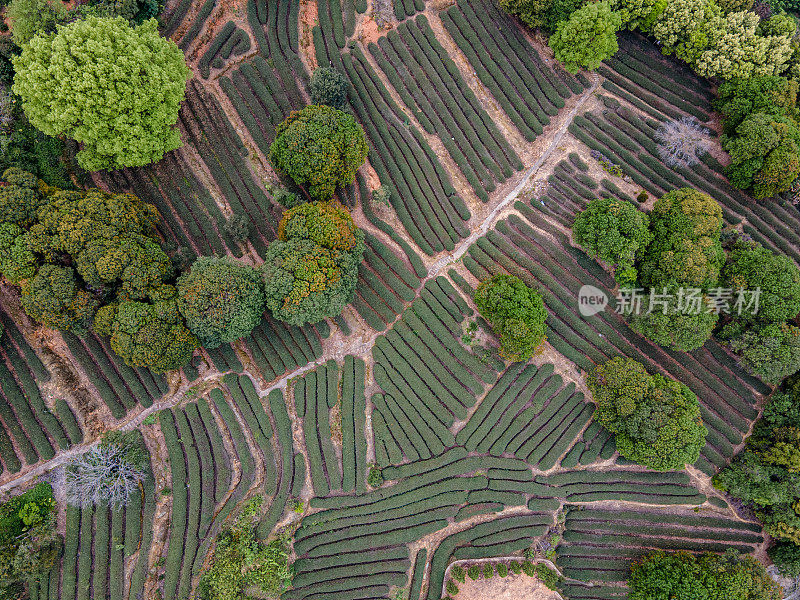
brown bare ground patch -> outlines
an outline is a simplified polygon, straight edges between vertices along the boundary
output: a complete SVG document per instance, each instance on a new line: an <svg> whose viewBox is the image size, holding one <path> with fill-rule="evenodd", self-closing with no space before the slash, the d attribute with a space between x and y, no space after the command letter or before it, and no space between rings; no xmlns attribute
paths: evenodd
<svg viewBox="0 0 800 600"><path fill-rule="evenodd" d="M464 584L458 584L459 590L457 600L560 600L560 595L546 587L539 579L522 574L520 575L509 575L503 579L496 575L490 579L472 580L468 578Z"/></svg>
<svg viewBox="0 0 800 600"><path fill-rule="evenodd" d="M301 0L299 15L299 40L300 38L299 49L301 58L306 65L310 72L318 67L317 63L312 32L314 26L318 25L318 12L316 0Z"/></svg>

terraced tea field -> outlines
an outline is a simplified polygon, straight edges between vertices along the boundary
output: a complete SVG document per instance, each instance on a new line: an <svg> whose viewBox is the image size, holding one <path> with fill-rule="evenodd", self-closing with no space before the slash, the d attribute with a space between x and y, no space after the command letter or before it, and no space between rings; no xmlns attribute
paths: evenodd
<svg viewBox="0 0 800 600"><path fill-rule="evenodd" d="M686 185L707 192L722 205L724 217L766 246L800 262L800 210L787 202L756 203L724 178L720 144L695 167L669 167L660 160L654 134L663 121L692 115L719 134L711 85L634 33L621 34L619 53L595 73L567 74L542 42L488 0L229 0L166 0L161 30L185 51L192 73L178 123L185 145L152 166L95 173L96 186L133 193L159 208L162 240L190 255L230 255L258 265L276 235L281 212L267 184L276 179L267 157L279 123L310 101L307 84L315 66L333 66L349 80L348 108L366 132L370 153L354 184L336 192L367 236L354 299L339 317L298 328L266 317L248 338L196 353L190 365L162 376L128 366L95 334L83 338L38 326L25 317L11 288L0 284L0 495L19 490L89 448L107 431L140 428L152 457L152 473L127 507L63 507L58 521L64 549L51 573L30 586L33 600L187 600L193 597L214 542L246 500L259 493L264 499L257 531L261 540L286 530L293 538L294 580L285 600L441 599L451 561L516 556L558 532L554 563L565 577L561 594L569 600L623 599L630 561L653 549L723 552L731 548L765 558L766 539L758 523L738 512L709 481L740 449L772 388L746 372L728 350L713 340L689 354L667 350L639 336L611 309L587 318L578 311L577 290L588 283L613 296L616 284L608 271L571 242L570 228L577 212L598 196L634 200L643 189L653 198ZM612 436L592 419L595 408L584 378L595 365L625 355L687 385L697 395L708 436L699 461L682 472L655 472L620 458ZM548 312L547 343L532 361L514 364L499 357L496 340L471 297L479 282L496 273L515 274L542 294ZM248 239L237 240L226 225L237 214L251 223ZM374 201L371 192L382 185L395 190L388 205ZM387 29L376 24L380 4L389 6ZM592 150L619 166L614 173L600 164ZM381 469L382 483L368 479L372 468Z"/></svg>

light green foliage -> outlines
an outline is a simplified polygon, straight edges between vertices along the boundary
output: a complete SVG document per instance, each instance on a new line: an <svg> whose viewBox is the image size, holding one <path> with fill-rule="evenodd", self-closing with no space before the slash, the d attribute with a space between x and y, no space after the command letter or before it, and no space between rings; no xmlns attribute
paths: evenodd
<svg viewBox="0 0 800 600"><path fill-rule="evenodd" d="M615 274L619 283L631 285L636 279L635 261L642 256L652 237L649 228L649 218L647 214L639 210L631 202L610 198L601 198L590 202L586 208L578 214L572 229L574 241L585 249L590 256L611 263L616 267Z"/></svg>
<svg viewBox="0 0 800 600"><path fill-rule="evenodd" d="M23 494L19 495L0 505L0 598L26 598L23 585L28 578L37 577L50 569L58 558L59 545L56 520L56 506L51 485L42 482Z"/></svg>
<svg viewBox="0 0 800 600"><path fill-rule="evenodd" d="M660 375L649 375L642 364L630 358L618 357L596 367L586 382L598 407L593 417L615 435L617 448L621 455L631 460L660 471L684 468L684 464L693 464L698 458L708 432L702 423L697 397L682 383L667 379Z"/></svg>
<svg viewBox="0 0 800 600"><path fill-rule="evenodd" d="M85 334L93 316L100 302L87 291L82 288L73 268L48 264L44 264L34 277L21 281L22 299L22 307L31 318L48 326L60 329L72 331L78 334Z"/></svg>
<svg viewBox="0 0 800 600"><path fill-rule="evenodd" d="M566 69L572 73L576 73L582 68L593 70L599 67L602 61L616 53L618 49L616 34L622 23L622 17L617 13L612 11L610 0L590 3L572 13L568 20L560 23L549 41L549 46L554 50L556 59L564 63Z"/></svg>
<svg viewBox="0 0 800 600"><path fill-rule="evenodd" d="M306 186L311 199L325 201L332 197L337 186L350 184L354 181L356 172L366 159L368 148L363 128L348 114L329 106L319 105L310 105L299 111L295 111L276 129L276 138L270 147L269 160L276 169L284 173L301 186Z"/></svg>
<svg viewBox="0 0 800 600"><path fill-rule="evenodd" d="M679 304L679 289L668 289L667 294L671 295L666 300L666 307L657 306L648 314L632 315L630 322L631 328L639 334L664 347L679 351L688 352L703 346L710 337L719 319L719 314L712 312L706 296L700 304L700 312L690 311Z"/></svg>
<svg viewBox="0 0 800 600"><path fill-rule="evenodd" d="M757 328L750 329L730 341L730 345L733 351L739 354L740 360L747 370L756 375L766 382L776 384L786 377L800 370L800 329L792 325L784 324L772 324Z"/></svg>
<svg viewBox="0 0 800 600"><path fill-rule="evenodd" d="M756 243L739 242L730 253L727 264L723 271L723 282L725 286L736 289L753 290L760 289L758 312L754 315L745 312L739 319L746 321L757 321L763 323L780 323L793 318L800 313L800 270L794 262L786 256L778 254Z"/></svg>
<svg viewBox="0 0 800 600"><path fill-rule="evenodd" d="M756 423L745 447L730 464L715 476L714 485L746 503L753 505L760 520L764 523L766 532L780 540L786 540L786 546L794 548L789 554L794 554L792 561L796 563L798 553L796 544L800 544L800 517L796 511L800 497L800 481L797 476L800 466L800 391L797 377L782 391L774 394L766 405L762 416Z"/></svg>
<svg viewBox="0 0 800 600"><path fill-rule="evenodd" d="M22 46L38 35L46 36L55 32L56 26L65 23L68 17L68 10L60 0L13 0L8 7L6 13L10 26L12 38L17 45Z"/></svg>
<svg viewBox="0 0 800 600"><path fill-rule="evenodd" d="M6 222L15 224L25 227L29 226L34 220L38 209L44 201L43 196L38 187L36 176L15 167L4 170L2 178L6 185L0 186L0 222Z"/></svg>
<svg viewBox="0 0 800 600"><path fill-rule="evenodd" d="M741 189L752 189L753 196L757 199L768 198L788 189L800 173L800 129L796 121L787 117L770 115L760 112L752 114L741 122L732 135L722 135L723 148L730 154L731 162L727 169L727 174L732 184Z"/></svg>
<svg viewBox="0 0 800 600"><path fill-rule="evenodd" d="M248 335L262 319L264 308L264 295L262 282L257 269L229 258L201 257L193 264L189 273L180 277L177 283L178 306L188 328L205 347L214 348L225 342L231 342Z"/></svg>
<svg viewBox="0 0 800 600"><path fill-rule="evenodd" d="M312 202L299 205L285 213L279 225L279 239L271 244L267 251L262 271L266 296L266 304L276 318L294 325L300 325L340 314L346 304L352 300L358 277L358 266L362 261L365 248L363 232L356 227L347 209L337 203Z"/></svg>
<svg viewBox="0 0 800 600"><path fill-rule="evenodd" d="M245 590L251 586L260 590L259 597L279 597L282 592L288 588L293 574L289 561L288 535L280 536L266 544L259 542L255 534L255 527L261 504L261 496L256 496L249 501L231 528L221 534L217 539L210 566L201 576L200 590L210 600L239 600L246 597Z"/></svg>
<svg viewBox="0 0 800 600"><path fill-rule="evenodd" d="M338 71L329 67L318 67L312 74L309 87L313 104L320 105L326 105L343 111L347 103L347 94L349 83L346 77Z"/></svg>
<svg viewBox="0 0 800 600"><path fill-rule="evenodd" d="M198 341L185 325L179 313L173 289L171 298L168 290L172 286L164 286L162 292L165 297L150 304L136 301L125 301L103 307L96 315L94 326L98 333L111 336L111 347L129 366L146 367L158 373L174 370L188 363L198 345Z"/></svg>
<svg viewBox="0 0 800 600"><path fill-rule="evenodd" d="M660 43L665 54L674 54L679 58L694 65L708 46L709 30L714 19L720 15L721 11L714 3L707 0L670 0L664 10L655 21L653 28L653 34Z"/></svg>
<svg viewBox="0 0 800 600"><path fill-rule="evenodd" d="M51 136L65 135L80 142L84 148L77 155L80 165L89 170L108 169L145 165L161 159L165 153L181 146L179 132L174 128L189 72L181 52L174 43L158 35L156 20L150 19L134 29L122 18L100 18L91 16L60 29L54 36L33 38L14 61L16 74L12 91L21 97L24 112L34 126Z"/></svg>
<svg viewBox="0 0 800 600"><path fill-rule="evenodd" d="M537 291L529 287L518 277L502 274L498 274L482 282L475 291L474 300L480 313L492 327L493 331L500 337L500 353L504 358L514 361L528 361L545 339L547 311L541 296Z"/></svg>
<svg viewBox="0 0 800 600"><path fill-rule="evenodd" d="M682 286L706 289L717 283L720 269L724 261L724 255L720 242L720 235L722 224L722 213L720 205L707 194L688 188L683 188L666 194L656 202L650 216L651 230L654 236L639 267L640 281L644 286L659 289L665 287Z"/></svg>
<svg viewBox="0 0 800 600"><path fill-rule="evenodd" d="M28 248L24 229L14 224L0 222L0 276L5 277L11 284L17 284L24 279L32 278L36 271L36 258Z"/></svg>
<svg viewBox="0 0 800 600"><path fill-rule="evenodd" d="M644 32L649 32L652 28L655 21L658 17L665 9L669 0L615 0L612 4L612 8L619 13L624 27L630 30L638 29Z"/></svg>
<svg viewBox="0 0 800 600"><path fill-rule="evenodd" d="M520 18L521 21L531 28L539 28L545 26L545 17L552 0L499 0L500 7L507 12Z"/></svg>
<svg viewBox="0 0 800 600"><path fill-rule="evenodd" d="M752 556L741 556L734 550L730 550L723 555L705 554L698 556L684 552L668 554L660 551L646 556L633 564L628 585L630 589L628 600L670 600L675 599L732 600L777 600L781 598L780 588L770 577L763 566Z"/></svg>
<svg viewBox="0 0 800 600"><path fill-rule="evenodd" d="M754 4L754 0L716 0L717 4L725 14L735 12L750 10Z"/></svg>

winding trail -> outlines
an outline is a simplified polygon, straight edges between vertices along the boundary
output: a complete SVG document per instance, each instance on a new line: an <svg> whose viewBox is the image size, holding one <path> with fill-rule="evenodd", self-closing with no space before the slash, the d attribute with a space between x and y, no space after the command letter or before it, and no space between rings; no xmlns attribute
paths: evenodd
<svg viewBox="0 0 800 600"><path fill-rule="evenodd" d="M551 143L527 171L516 187L499 203L470 236L461 241L454 251L443 257L429 267L427 276L420 281L418 293L428 281L438 276L445 267L459 260L476 240L487 233L497 222L506 208L513 203L556 149L562 140L574 118L583 105L594 93L600 85L600 77L593 73L591 87L584 91L579 99L555 134ZM260 396L266 395L273 390L286 388L289 381L321 366L335 354L353 354L363 358L370 352L377 338L385 331L373 332L367 339L355 338L348 346L329 349L318 359L284 375L263 389L255 379L254 384ZM0 485L0 496L41 476L67 463L76 456L84 453L98 444L99 440L78 445L60 453L52 459L41 463L12 480ZM144 420L158 412L179 405L186 397L187 391L204 383L219 380L222 373L215 372L189 384L182 385L173 395L154 404L133 416L118 423L114 430L128 431L140 426ZM387 326L388 330L402 315L402 312Z"/></svg>

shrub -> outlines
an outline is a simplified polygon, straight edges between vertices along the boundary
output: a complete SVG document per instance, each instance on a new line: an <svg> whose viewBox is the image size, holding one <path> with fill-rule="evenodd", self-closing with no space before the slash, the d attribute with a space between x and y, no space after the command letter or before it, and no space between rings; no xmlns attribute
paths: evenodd
<svg viewBox="0 0 800 600"><path fill-rule="evenodd" d="M690 167L700 163L700 157L708 153L712 146L709 130L701 126L695 117L685 116L680 119L676 119L663 123L656 132L655 138L658 143L658 152L660 157L667 165L672 166Z"/></svg>
<svg viewBox="0 0 800 600"><path fill-rule="evenodd" d="M368 485L374 488L378 488L383 484L384 480L381 471L381 469L374 465L372 465L369 471L367 481Z"/></svg>
<svg viewBox="0 0 800 600"><path fill-rule="evenodd" d="M616 357L597 367L588 378L587 384L597 405L594 418L615 436L616 446L622 456L656 470L662 471L683 468L685 464L693 464L698 458L708 432L702 423L697 397L686 385L673 380L669 380L658 374L649 376L643 364L629 358Z"/></svg>
<svg viewBox="0 0 800 600"><path fill-rule="evenodd" d="M180 146L180 134L174 127L189 75L182 53L175 44L159 35L156 20L150 20L133 29L123 18L100 18L92 16L61 28L53 37L34 37L13 62L16 74L12 91L21 97L24 111L31 123L49 136L67 135L83 145L77 157L81 166L89 170L145 165L161 159L165 153ZM79 61L72 58L78 55L85 57ZM62 51L69 46L70 52Z"/></svg>
<svg viewBox="0 0 800 600"><path fill-rule="evenodd" d="M178 307L189 329L205 347L215 348L226 342L231 342L248 335L261 321L265 304L265 299L262 281L256 269L228 258L201 257L193 264L190 272L180 277L177 283Z"/></svg>
<svg viewBox="0 0 800 600"><path fill-rule="evenodd" d="M554 51L556 59L562 62L569 72L576 73L582 68L593 70L598 68L602 61L614 55L618 49L616 34L621 26L622 20L620 15L612 11L610 0L590 3L572 13L567 21L559 23L555 32L550 38L549 45Z"/></svg>
<svg viewBox="0 0 800 600"><path fill-rule="evenodd" d="M470 579L474 580L478 580L481 575L481 571L479 565L472 565L468 568L467 573Z"/></svg>
<svg viewBox="0 0 800 600"><path fill-rule="evenodd" d="M653 238L639 267L640 281L644 286L653 288L689 286L705 289L717 283L720 269L724 261L724 254L720 242L722 223L722 211L720 205L707 194L688 188L683 188L666 194L656 202L650 216L651 229Z"/></svg>
<svg viewBox="0 0 800 600"><path fill-rule="evenodd" d="M730 345L732 350L738 354L742 363L748 371L758 376L767 383L776 384L788 376L800 370L800 329L786 323L783 324L772 324L748 330L731 340Z"/></svg>
<svg viewBox="0 0 800 600"><path fill-rule="evenodd" d="M536 573L536 569L534 563L527 560L523 562L521 567L523 572L527 575L533 577Z"/></svg>
<svg viewBox="0 0 800 600"><path fill-rule="evenodd" d="M559 575L545 564L541 563L536 563L536 575L546 587L552 590L556 590L560 579Z"/></svg>
<svg viewBox="0 0 800 600"><path fill-rule="evenodd" d="M310 90L312 103L316 105L326 105L339 110L344 110L347 103L347 94L349 82L343 74L329 67L318 67L312 74L310 82Z"/></svg>
<svg viewBox="0 0 800 600"><path fill-rule="evenodd" d="M740 556L732 549L723 555L707 554L696 556L683 551L672 554L657 552L648 555L633 564L628 582L629 590L628 600L668 600L672 598L707 598L711 600L727 600L733 598L744 600L780 600L780 587L771 579L762 565L751 556Z"/></svg>
<svg viewBox="0 0 800 600"><path fill-rule="evenodd" d="M459 592L459 588L458 587L452 579L451 579L447 581L446 588L447 593L451 595L455 595Z"/></svg>
<svg viewBox="0 0 800 600"><path fill-rule="evenodd" d="M222 228L223 232L232 238L236 242L243 244L246 242L249 237L251 230L251 220L245 215L239 214L235 214L223 222Z"/></svg>
<svg viewBox="0 0 800 600"><path fill-rule="evenodd" d="M266 185L267 191L275 202L288 209L293 208L307 201L305 197L291 192L284 188L274 184L268 183Z"/></svg>
<svg viewBox="0 0 800 600"><path fill-rule="evenodd" d="M502 578L506 577L508 574L508 567L505 563L501 563L497 565L497 571L498 575Z"/></svg>
<svg viewBox="0 0 800 600"><path fill-rule="evenodd" d="M522 571L522 563L515 561L514 561L510 563L510 569L513 573L519 575Z"/></svg>
<svg viewBox="0 0 800 600"><path fill-rule="evenodd" d="M620 284L631 284L636 281L635 261L642 256L652 237L649 228L649 219L647 215L628 202L611 198L601 198L590 202L586 208L578 214L572 229L575 242L583 247L591 257L615 264L617 277Z"/></svg>
<svg viewBox="0 0 800 600"><path fill-rule="evenodd" d="M99 445L92 448L70 461L65 470L64 490L67 503L80 507L85 507L104 502L116 509L126 506L134 495L139 494L140 486L148 476L150 459L141 434L137 429L127 433L115 432L103 439Z"/></svg>
<svg viewBox="0 0 800 600"><path fill-rule="evenodd" d="M499 5L507 12L517 16L528 26L532 28L539 28L545 26L545 19L547 11L551 3L551 0L500 0Z"/></svg>
<svg viewBox="0 0 800 600"><path fill-rule="evenodd" d="M464 568L459 565L454 565L451 569L450 573L453 578L457 581L463 583L465 582L466 572Z"/></svg>
<svg viewBox="0 0 800 600"><path fill-rule="evenodd" d="M482 575L484 579L488 579L492 578L494 574L494 570L491 564L492 563L488 563L486 564L485 564L482 571Z"/></svg>
<svg viewBox="0 0 800 600"><path fill-rule="evenodd" d="M276 129L276 138L270 147L269 158L273 166L290 177L300 186L306 185L311 199L324 201L332 197L337 186L354 182L356 172L366 159L368 148L364 131L351 115L329 106L311 105L299 111L295 111Z"/></svg>

